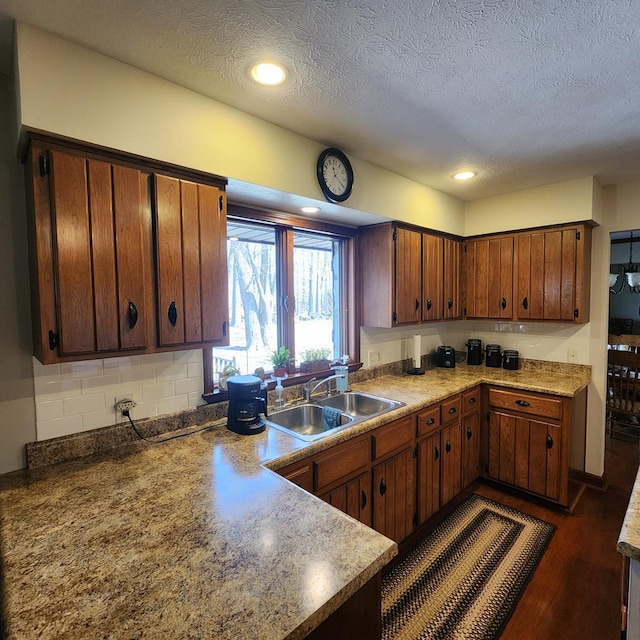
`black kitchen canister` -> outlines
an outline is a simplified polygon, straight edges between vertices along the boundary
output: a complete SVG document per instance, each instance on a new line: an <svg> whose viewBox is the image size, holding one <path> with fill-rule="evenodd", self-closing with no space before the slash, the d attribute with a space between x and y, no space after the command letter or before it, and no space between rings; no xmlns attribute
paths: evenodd
<svg viewBox="0 0 640 640"><path fill-rule="evenodd" d="M519 354L517 350L505 350L503 354L503 368L510 370L517 370L519 363Z"/></svg>
<svg viewBox="0 0 640 640"><path fill-rule="evenodd" d="M470 365L480 365L482 362L482 341L479 339L468 339L466 344L467 348L467 363Z"/></svg>
<svg viewBox="0 0 640 640"><path fill-rule="evenodd" d="M494 344L488 344L485 349L486 355L485 363L487 367L500 368L502 365L502 356L501 349L500 345Z"/></svg>

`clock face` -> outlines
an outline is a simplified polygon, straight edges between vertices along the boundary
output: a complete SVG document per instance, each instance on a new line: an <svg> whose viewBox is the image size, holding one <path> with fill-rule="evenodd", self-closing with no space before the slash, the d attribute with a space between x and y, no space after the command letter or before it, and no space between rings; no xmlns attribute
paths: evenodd
<svg viewBox="0 0 640 640"><path fill-rule="evenodd" d="M341 202L347 199L351 192L353 184L353 171L349 161L345 155L340 150L333 148L325 150L318 159L317 168L317 174L320 186L326 198L331 201L337 202Z"/></svg>

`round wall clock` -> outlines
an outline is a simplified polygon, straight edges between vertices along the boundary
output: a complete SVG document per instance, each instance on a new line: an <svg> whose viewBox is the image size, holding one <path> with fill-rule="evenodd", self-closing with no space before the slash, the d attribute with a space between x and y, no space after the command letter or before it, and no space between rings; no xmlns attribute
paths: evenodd
<svg viewBox="0 0 640 640"><path fill-rule="evenodd" d="M354 179L353 170L349 161L345 154L337 148L327 148L319 156L317 162L317 176L320 187L326 199L332 202L344 202L350 195L352 190Z"/></svg>

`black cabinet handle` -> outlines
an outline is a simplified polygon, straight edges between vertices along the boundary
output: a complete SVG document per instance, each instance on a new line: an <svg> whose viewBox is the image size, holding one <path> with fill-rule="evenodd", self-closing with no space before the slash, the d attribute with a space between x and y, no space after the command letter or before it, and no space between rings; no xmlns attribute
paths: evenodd
<svg viewBox="0 0 640 640"><path fill-rule="evenodd" d="M379 491L380 489L380 495L383 496L384 496L387 490L387 486L384 479L381 479L380 486Z"/></svg>
<svg viewBox="0 0 640 640"><path fill-rule="evenodd" d="M227 335L227 321L225 320L222 325L222 335L225 336Z"/></svg>
<svg viewBox="0 0 640 640"><path fill-rule="evenodd" d="M418 298L416 298L415 301L415 312L416 310L417 312L420 307L420 303Z"/></svg>
<svg viewBox="0 0 640 640"><path fill-rule="evenodd" d="M548 435L547 437L546 444L547 449L551 449L553 447L554 443L552 436Z"/></svg>
<svg viewBox="0 0 640 640"><path fill-rule="evenodd" d="M471 439L473 434L472 429L469 427L467 430L466 434L468 439Z"/></svg>
<svg viewBox="0 0 640 640"><path fill-rule="evenodd" d="M515 403L520 406L525 407L529 407L530 405L530 403L524 400L516 400Z"/></svg>
<svg viewBox="0 0 640 640"><path fill-rule="evenodd" d="M437 461L439 459L440 455L438 447L434 447L434 460L436 460Z"/></svg>
<svg viewBox="0 0 640 640"><path fill-rule="evenodd" d="M452 309L453 305L453 301L452 298L448 298L447 305L449 310Z"/></svg>
<svg viewBox="0 0 640 640"><path fill-rule="evenodd" d="M435 419L432 417L431 417L427 419L426 423L427 425L431 425L435 423Z"/></svg>
<svg viewBox="0 0 640 640"><path fill-rule="evenodd" d="M451 444L449 440L447 440L446 443L445 449L448 454L451 450Z"/></svg>
<svg viewBox="0 0 640 640"><path fill-rule="evenodd" d="M127 314L128 322L128 327L131 331L136 325L138 320L138 311L136 306L133 302L129 301L128 306Z"/></svg>
<svg viewBox="0 0 640 640"><path fill-rule="evenodd" d="M475 404L477 399L476 397L471 397L468 402L470 403L468 404Z"/></svg>
<svg viewBox="0 0 640 640"><path fill-rule="evenodd" d="M432 302L431 298L427 298L426 302L426 306L427 310L430 310L432 307Z"/></svg>
<svg viewBox="0 0 640 640"><path fill-rule="evenodd" d="M503 297L501 300L501 307L503 310L506 309L507 305L507 301L506 298Z"/></svg>
<svg viewBox="0 0 640 640"><path fill-rule="evenodd" d="M457 409L455 407L451 407L448 411L449 414L453 414L457 412Z"/></svg>
<svg viewBox="0 0 640 640"><path fill-rule="evenodd" d="M173 328L177 325L178 313L176 302L172 301L169 305L167 314L169 322Z"/></svg>
<svg viewBox="0 0 640 640"><path fill-rule="evenodd" d="M365 491L363 490L362 489L361 496L361 509L363 509L366 507L367 503L367 495Z"/></svg>
<svg viewBox="0 0 640 640"><path fill-rule="evenodd" d="M526 310L528 309L528 297L525 296L523 299L522 304L523 308Z"/></svg>

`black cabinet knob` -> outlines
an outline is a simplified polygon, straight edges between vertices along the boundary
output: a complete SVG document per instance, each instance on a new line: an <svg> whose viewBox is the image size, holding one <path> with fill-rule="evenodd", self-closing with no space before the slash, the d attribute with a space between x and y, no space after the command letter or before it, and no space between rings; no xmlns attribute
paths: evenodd
<svg viewBox="0 0 640 640"><path fill-rule="evenodd" d="M177 325L178 313L176 302L172 301L169 306L167 314L169 322L173 328Z"/></svg>
<svg viewBox="0 0 640 640"><path fill-rule="evenodd" d="M381 479L380 484L380 488L379 488L381 497L382 496L384 496L387 490L387 486L384 479Z"/></svg>
<svg viewBox="0 0 640 640"><path fill-rule="evenodd" d="M136 305L131 301L129 301L128 306L127 315L127 319L128 327L131 331L136 325L138 320L138 311Z"/></svg>

